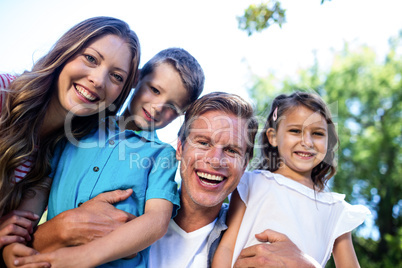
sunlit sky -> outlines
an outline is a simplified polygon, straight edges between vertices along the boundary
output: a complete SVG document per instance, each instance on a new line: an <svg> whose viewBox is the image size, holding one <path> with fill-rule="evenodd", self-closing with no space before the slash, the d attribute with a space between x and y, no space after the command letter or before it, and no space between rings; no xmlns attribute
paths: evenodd
<svg viewBox="0 0 402 268"><path fill-rule="evenodd" d="M139 36L142 51L141 66L156 53L168 47L181 47L187 50L197 58L204 70L206 78L204 94L213 91L225 91L239 94L249 100L246 90L252 74L264 75L273 74L278 77L294 76L298 69L310 66L313 61L313 50L317 53L319 62L324 68L330 66L332 52L341 50L345 41L355 46L363 44L373 47L381 59L388 47L388 39L398 34L402 27L402 0L332 0L321 5L321 0L281 0L283 7L287 9L286 14L287 21L281 29L276 25L260 33L249 36L238 29L236 19L250 3L259 3L259 1L215 0L194 1L190 0L157 0L153 1L121 0L71 0L67 1L49 0L0 0L0 72L4 72L17 74L31 69L34 62L47 52L62 34L75 24L90 17L103 15L116 17L126 21ZM161 139L174 145L181 118L158 133Z"/></svg>

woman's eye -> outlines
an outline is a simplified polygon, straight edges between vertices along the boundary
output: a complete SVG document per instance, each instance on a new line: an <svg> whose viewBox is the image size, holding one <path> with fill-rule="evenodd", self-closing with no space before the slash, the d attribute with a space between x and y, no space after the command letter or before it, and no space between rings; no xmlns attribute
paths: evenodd
<svg viewBox="0 0 402 268"><path fill-rule="evenodd" d="M85 55L86 59L90 62L92 63L96 63L96 60L93 56L89 55Z"/></svg>
<svg viewBox="0 0 402 268"><path fill-rule="evenodd" d="M122 82L124 81L123 77L117 74L114 74L112 75L117 81Z"/></svg>
<svg viewBox="0 0 402 268"><path fill-rule="evenodd" d="M151 91L154 92L154 93L159 95L160 93L161 92L157 89L153 87L151 87Z"/></svg>
<svg viewBox="0 0 402 268"><path fill-rule="evenodd" d="M321 136L325 136L325 134L320 132L316 132L312 134L315 134L313 135Z"/></svg>

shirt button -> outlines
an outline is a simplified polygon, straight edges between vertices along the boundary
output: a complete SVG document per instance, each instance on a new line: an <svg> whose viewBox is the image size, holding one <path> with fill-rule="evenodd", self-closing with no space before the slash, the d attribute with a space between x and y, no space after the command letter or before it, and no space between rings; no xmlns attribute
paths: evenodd
<svg viewBox="0 0 402 268"><path fill-rule="evenodd" d="M99 171L99 167L95 166L93 169L94 172L98 172Z"/></svg>
<svg viewBox="0 0 402 268"><path fill-rule="evenodd" d="M110 145L114 145L115 143L115 141L114 140L110 140L109 143Z"/></svg>

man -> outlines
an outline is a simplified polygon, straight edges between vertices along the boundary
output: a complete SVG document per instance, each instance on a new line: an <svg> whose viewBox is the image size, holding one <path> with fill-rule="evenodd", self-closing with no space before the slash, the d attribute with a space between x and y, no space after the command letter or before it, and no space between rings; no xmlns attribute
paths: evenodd
<svg viewBox="0 0 402 268"><path fill-rule="evenodd" d="M169 267L170 263L173 267L205 267L209 266L222 233L227 227L225 223L227 206L223 205L224 201L236 187L253 153L254 138L257 131L257 123L253 115L252 107L237 95L224 93L210 93L197 100L188 110L180 134L176 156L181 161L180 172L182 178L181 195L181 207L176 217L170 221L168 233L151 247L150 267ZM115 191L99 195L76 209L64 212L39 227L34 236L33 246L41 251L51 251L59 247L83 244L106 234L132 218L133 216L116 209L109 204L126 199L130 194L124 191ZM272 244L261 244L243 250L235 267L314 267L311 263L286 236L268 230L258 236L261 241L268 241Z"/></svg>

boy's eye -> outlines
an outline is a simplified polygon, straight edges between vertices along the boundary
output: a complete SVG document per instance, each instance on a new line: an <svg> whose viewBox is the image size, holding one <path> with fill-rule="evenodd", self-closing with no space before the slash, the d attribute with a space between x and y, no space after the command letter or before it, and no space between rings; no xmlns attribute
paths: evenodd
<svg viewBox="0 0 402 268"><path fill-rule="evenodd" d="M150 87L152 92L158 95L160 94L160 91L157 89L153 87Z"/></svg>
<svg viewBox="0 0 402 268"><path fill-rule="evenodd" d="M174 113L178 115L179 114L179 110L176 106L172 105L169 105L169 110L170 108L173 112Z"/></svg>

